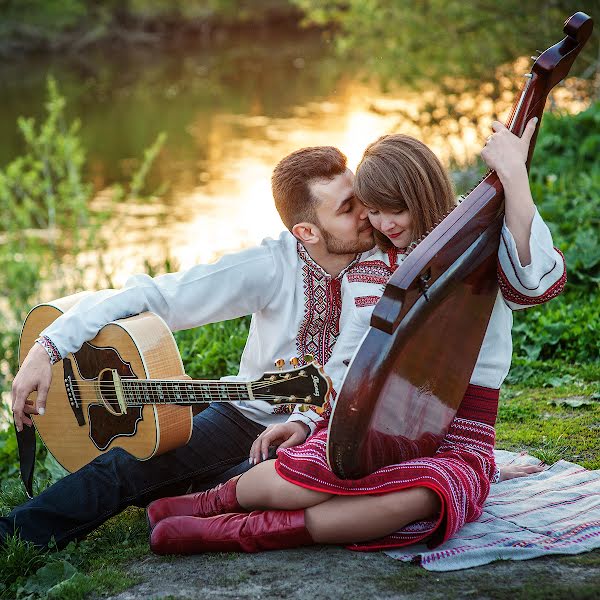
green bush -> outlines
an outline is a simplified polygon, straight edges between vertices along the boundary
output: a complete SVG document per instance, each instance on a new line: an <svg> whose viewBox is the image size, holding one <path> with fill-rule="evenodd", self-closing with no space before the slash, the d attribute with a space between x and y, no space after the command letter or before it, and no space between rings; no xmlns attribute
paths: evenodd
<svg viewBox="0 0 600 600"><path fill-rule="evenodd" d="M83 288L88 264L81 260L83 255L92 250L100 253L106 242L100 231L110 213L110 207L103 212L91 211L90 204L94 193L92 184L85 180L86 162L79 134L80 122L67 123L65 117L66 103L54 80L50 78L47 86L46 117L39 125L34 119L21 117L17 123L25 143L23 153L0 170L0 305L0 393L8 390L18 365L18 345L21 326L30 307L41 300L42 288L44 296L58 297L73 293ZM144 185L144 179L166 137L161 133L153 145L145 151L143 159L127 190L120 186L112 186L111 202L139 199ZM13 420L6 407L0 403L0 482L17 474L16 444L11 427L5 430L3 426ZM54 476L43 449L39 452L40 471L46 478ZM106 287L109 278L94 266L98 276L97 287Z"/></svg>
<svg viewBox="0 0 600 600"><path fill-rule="evenodd" d="M177 332L175 336L184 364L186 372L191 378L217 379L223 376L237 374L241 356L249 330L250 316L242 318L208 325L189 330Z"/></svg>
<svg viewBox="0 0 600 600"><path fill-rule="evenodd" d="M569 363L596 362L600 356L600 308L599 304L600 266L600 163L600 102L596 102L587 110L576 115L548 114L544 117L532 165L530 178L533 196L540 213L552 231L554 243L565 254L568 280L563 294L545 305L515 313L515 324L513 328L514 358L529 360L542 360L557 359Z"/></svg>

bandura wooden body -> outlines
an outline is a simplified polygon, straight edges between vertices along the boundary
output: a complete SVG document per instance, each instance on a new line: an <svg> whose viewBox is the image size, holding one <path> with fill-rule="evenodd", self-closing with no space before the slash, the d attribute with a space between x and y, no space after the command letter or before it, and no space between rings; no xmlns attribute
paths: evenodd
<svg viewBox="0 0 600 600"><path fill-rule="evenodd" d="M228 382L188 379L175 341L165 322L155 314L147 312L113 322L103 327L94 339L84 344L80 350L53 365L52 383L48 393L45 414L32 417L35 428L49 451L66 470L73 472L103 453L120 446L141 461L186 444L192 434L192 405L211 402L252 401L261 400L273 405L299 404L321 407L327 402L330 391L330 382L319 365L312 363L297 369L267 373L256 382ZM85 292L34 307L25 320L20 341L20 364L43 330L84 296ZM35 391L27 402L36 402Z"/></svg>
<svg viewBox="0 0 600 600"><path fill-rule="evenodd" d="M353 360L335 405L329 425L327 455L330 468L341 478L353 479L365 476L381 467L434 453L447 430L465 393L480 350L498 291L496 261L504 208L503 188L495 172L490 172L415 248L393 274L373 313L370 328ZM564 25L567 37L537 57L506 126L519 137L532 117L541 119L548 94L568 73L576 57L592 32L592 19L583 13L575 13ZM536 128L527 160L529 166L537 134Z"/></svg>

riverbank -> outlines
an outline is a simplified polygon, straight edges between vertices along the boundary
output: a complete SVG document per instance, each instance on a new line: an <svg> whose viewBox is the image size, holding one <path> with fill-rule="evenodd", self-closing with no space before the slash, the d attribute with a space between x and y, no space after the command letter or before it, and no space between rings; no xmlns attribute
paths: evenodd
<svg viewBox="0 0 600 600"><path fill-rule="evenodd" d="M261 29L299 28L304 14L289 0L258 0L242 2L230 2L226 0L174 2L155 2L144 0L133 3L90 3L83 0L61 0L51 3L35 0L22 7L19 3L0 8L0 57L6 58L41 53L74 54L100 48L111 49L138 46L158 47L166 49L200 41L208 45L224 36Z"/></svg>

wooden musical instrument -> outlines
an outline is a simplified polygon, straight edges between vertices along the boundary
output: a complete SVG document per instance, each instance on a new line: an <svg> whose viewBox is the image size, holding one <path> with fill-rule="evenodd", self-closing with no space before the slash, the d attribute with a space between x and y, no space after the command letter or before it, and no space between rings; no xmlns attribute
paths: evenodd
<svg viewBox="0 0 600 600"><path fill-rule="evenodd" d="M314 362L293 370L267 373L253 382L232 382L184 379L185 372L174 338L163 320L153 313L147 312L107 324L91 342L85 342L81 349L52 366L53 376L44 416L31 415L36 429L49 451L64 468L72 472L113 447L121 447L139 459L144 460L186 444L192 434L192 405L214 402L249 402L262 401L274 406L294 405L323 407L330 395L330 382L319 365ZM35 307L26 318L20 338L20 363L43 330L85 294L80 293ZM28 399L35 401L35 393Z"/></svg>
<svg viewBox="0 0 600 600"><path fill-rule="evenodd" d="M504 207L503 187L493 170L420 242L395 271L373 313L370 328L352 363L335 405L329 425L328 464L339 478L356 479L387 465L399 463L417 456L430 456L435 452L462 400L475 365L498 291L496 264ZM507 122L508 129L520 136L530 119L537 116L540 124L547 96L553 87L566 77L575 59L593 31L592 18L578 11L564 25L565 38L541 54L535 61ZM526 160L529 167L537 135L537 128Z"/></svg>

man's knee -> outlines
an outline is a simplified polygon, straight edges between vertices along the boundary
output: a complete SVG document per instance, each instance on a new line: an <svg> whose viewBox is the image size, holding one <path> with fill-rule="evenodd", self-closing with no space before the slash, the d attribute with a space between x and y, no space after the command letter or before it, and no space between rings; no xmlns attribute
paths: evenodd
<svg viewBox="0 0 600 600"><path fill-rule="evenodd" d="M88 466L90 470L96 473L101 472L110 477L118 478L130 475L132 469L139 468L140 461L124 449L120 448L115 448L95 458Z"/></svg>

